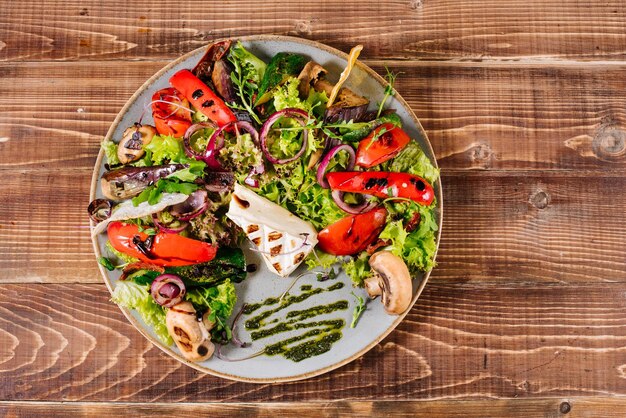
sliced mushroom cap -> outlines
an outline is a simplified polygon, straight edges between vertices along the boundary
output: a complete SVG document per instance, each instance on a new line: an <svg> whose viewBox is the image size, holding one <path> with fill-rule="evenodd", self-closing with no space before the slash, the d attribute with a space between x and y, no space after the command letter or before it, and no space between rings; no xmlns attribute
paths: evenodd
<svg viewBox="0 0 626 418"><path fill-rule="evenodd" d="M157 133L156 129L152 126L148 125L144 125L137 127L133 126L126 129L121 140L118 145L117 154L118 158L122 164L127 164L139 160L144 154L143 146L149 144Z"/></svg>
<svg viewBox="0 0 626 418"><path fill-rule="evenodd" d="M398 315L407 310L411 302L413 294L412 289L412 282L408 268L402 259L389 251L381 251L374 254L370 257L369 263L374 275L365 280L365 286L368 293L372 299L382 294L382 302L387 313Z"/></svg>
<svg viewBox="0 0 626 418"><path fill-rule="evenodd" d="M191 361L204 361L212 356L215 348L210 339L209 330L215 325L206 320L198 321L196 314L196 310L190 302L184 301L169 309L166 315L166 325L169 333L184 357Z"/></svg>

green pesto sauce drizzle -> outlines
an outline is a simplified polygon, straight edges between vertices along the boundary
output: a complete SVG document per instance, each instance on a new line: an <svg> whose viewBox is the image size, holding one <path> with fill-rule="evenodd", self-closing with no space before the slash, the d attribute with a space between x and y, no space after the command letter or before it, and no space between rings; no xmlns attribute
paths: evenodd
<svg viewBox="0 0 626 418"><path fill-rule="evenodd" d="M282 299L271 297L259 303L248 305L243 311L245 315L249 315L264 307L276 306L259 313L245 322L245 329L252 330L251 335L252 340L257 340L281 333L301 329L310 329L300 335L294 336L266 346L263 353L269 356L280 355L295 362L301 361L310 357L322 354L330 350L333 344L343 336L341 330L345 325L345 321L341 319L331 319L309 322L301 322L301 321L337 311L348 309L349 303L344 300L337 301L327 305L319 305L306 309L286 312L285 319L282 323L278 319L266 320L272 315L285 309L290 306L304 301L310 297L326 291L331 292L343 288L345 283L338 282L326 288L314 288L310 285L302 285L300 294L287 296ZM308 340L296 345L292 344L303 340ZM273 327L261 329L273 323Z"/></svg>

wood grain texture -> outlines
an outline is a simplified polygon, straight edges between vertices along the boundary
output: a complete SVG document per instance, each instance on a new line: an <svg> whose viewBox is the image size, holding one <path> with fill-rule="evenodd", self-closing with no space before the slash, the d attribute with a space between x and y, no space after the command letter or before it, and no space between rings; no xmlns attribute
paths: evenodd
<svg viewBox="0 0 626 418"><path fill-rule="evenodd" d="M287 402L339 400L397 400L481 397L521 398L555 396L626 395L626 319L623 310L626 287L625 283L563 286L547 284L504 286L436 282L428 285L422 297L399 327L379 345L361 358L333 372L301 382L270 384L237 383L202 374L175 361L150 344L131 326L111 301L104 285L0 285L0 399L25 401L38 400L144 402L254 402L258 401Z"/></svg>
<svg viewBox="0 0 626 418"><path fill-rule="evenodd" d="M280 403L248 403L242 404L220 403L179 403L175 404L161 403L114 403L77 402L71 403L49 402L42 403L28 402L0 402L0 413L5 413L7 417L44 416L51 418L72 416L83 417L117 417L121 414L131 414L135 417L203 416L208 414L213 417L243 417L272 418L277 416L282 418L297 417L305 418L364 417L378 417L385 416L404 417L427 416L433 418L445 417L476 418L483 418L487 416L516 418L539 417L553 418L560 417L574 418L583 417L622 418L626 413L626 400L605 397L581 398L522 399L512 400L457 400L435 401L351 401Z"/></svg>
<svg viewBox="0 0 626 418"><path fill-rule="evenodd" d="M626 56L626 8L624 2L619 0L581 2L573 0L493 0L478 2L458 0L414 0L375 2L351 1L337 2L327 0L313 3L291 2L265 2L260 10L256 1L208 2L180 1L156 4L149 1L33 1L13 2L6 0L0 3L3 11L0 29L0 60L47 60L140 59L177 56L204 44L208 40L220 37L267 33L299 36L317 40L345 50L358 43L365 44L365 58L382 58L454 60L591 60L623 60Z"/></svg>
<svg viewBox="0 0 626 418"><path fill-rule="evenodd" d="M626 204L626 177L620 175L549 172L477 172L469 173L452 171L442 176L445 215L438 263L431 280L494 282L507 283L511 281L511 272L515 272L515 281L558 283L591 282L626 282L626 259L622 249L626 247L626 220L621 215ZM9 283L40 282L101 282L90 240L86 210L89 200L89 170L62 171L42 169L38 171L0 170L0 182L7 192L6 203L0 206L0 282ZM602 200L600 196L613 196Z"/></svg>
<svg viewBox="0 0 626 418"><path fill-rule="evenodd" d="M550 169L596 169L601 171L626 170L626 112L623 95L626 90L626 65L587 65L560 67L501 65L410 63L391 62L390 69L400 73L396 87L408 102L426 129L442 169L509 170ZM0 168L38 169L42 167L88 168L93 165L100 140L123 105L140 85L167 62L148 62L52 63L0 64L0 101L3 111L0 115L0 152L7 157L0 162ZM37 153L29 152L41 142L44 137L48 145L45 149L37 148ZM372 66L384 74L383 63L375 60ZM37 101L23 99L37 96Z"/></svg>

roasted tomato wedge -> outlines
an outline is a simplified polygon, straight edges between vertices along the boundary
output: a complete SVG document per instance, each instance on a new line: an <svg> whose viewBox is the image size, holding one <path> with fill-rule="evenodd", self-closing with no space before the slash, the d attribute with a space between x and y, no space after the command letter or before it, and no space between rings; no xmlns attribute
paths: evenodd
<svg viewBox="0 0 626 418"><path fill-rule="evenodd" d="M426 206L430 205L433 201L434 197L434 191L431 185L424 179L418 176L407 173L387 172L332 172L325 174L331 189L347 192L368 194L383 198L396 197L409 199Z"/></svg>
<svg viewBox="0 0 626 418"><path fill-rule="evenodd" d="M152 111L156 129L159 134L177 137L182 137L191 124L191 114L189 110L189 102L180 92L173 88L166 88L155 92L152 98Z"/></svg>
<svg viewBox="0 0 626 418"><path fill-rule="evenodd" d="M368 245L375 241L384 227L386 222L387 212L385 208L378 208L369 212L345 217L323 229L318 235L318 244L321 249L326 252L333 255L352 255L357 253L366 249Z"/></svg>
<svg viewBox="0 0 626 418"><path fill-rule="evenodd" d="M364 139L360 141L356 155L356 165L368 168L378 165L394 157L410 142L410 138L401 128L397 127L391 123L385 123L375 129Z"/></svg>
<svg viewBox="0 0 626 418"><path fill-rule="evenodd" d="M180 70L170 78L170 84L179 91L192 103L195 108L214 122L220 127L237 120L236 116L220 97L215 94L206 84L188 70Z"/></svg>
<svg viewBox="0 0 626 418"><path fill-rule="evenodd" d="M108 227L107 233L110 243L116 250L139 259L144 262L160 266L180 266L189 265L211 261L215 257L217 248L211 244L173 234L161 233L151 236L139 231L138 226L133 224L126 224L122 222L111 222Z"/></svg>

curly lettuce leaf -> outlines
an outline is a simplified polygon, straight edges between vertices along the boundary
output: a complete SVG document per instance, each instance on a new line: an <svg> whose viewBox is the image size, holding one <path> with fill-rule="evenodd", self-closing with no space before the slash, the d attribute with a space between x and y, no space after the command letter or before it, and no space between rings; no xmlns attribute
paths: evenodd
<svg viewBox="0 0 626 418"><path fill-rule="evenodd" d="M245 48L239 40L235 45L231 46L229 58L231 61L237 60L242 70L245 79L254 83L258 86L260 82L263 78L267 67L266 63L245 49Z"/></svg>
<svg viewBox="0 0 626 418"><path fill-rule="evenodd" d="M402 172L406 172L415 175L419 175L426 179L429 183L434 184L439 177L439 169L435 168L429 159L416 141L410 141L408 145L393 159L381 165L381 171Z"/></svg>
<svg viewBox="0 0 626 418"><path fill-rule="evenodd" d="M363 287L363 281L370 276L370 267L368 263L369 257L367 252L361 252L357 257L353 257L350 261L342 264L342 267L345 272L350 278L354 286L359 287Z"/></svg>
<svg viewBox="0 0 626 418"><path fill-rule="evenodd" d="M315 116L319 117L323 116L328 98L325 92L318 92L313 89L310 89L308 97L304 100L300 98L298 89L300 81L297 78L293 77L287 80L283 85L276 88L273 92L274 106L277 111L287 108L298 108L314 114Z"/></svg>
<svg viewBox="0 0 626 418"><path fill-rule="evenodd" d="M149 291L149 285L141 285L131 281L118 281L112 295L112 301L123 307L136 310L140 315L146 324L152 328L159 339L165 344L170 345L173 341L167 330L165 318L165 309L156 303L154 301Z"/></svg>
<svg viewBox="0 0 626 418"><path fill-rule="evenodd" d="M108 139L104 139L101 143L101 148L104 152L106 157L107 163L111 166L122 164L121 163L117 155L118 144Z"/></svg>
<svg viewBox="0 0 626 418"><path fill-rule="evenodd" d="M226 341L230 340L231 336L231 330L227 323L228 318L230 317L237 300L237 297L234 285L228 280L217 286L208 288L198 287L190 289L186 294L185 299L191 302L197 311L204 311L209 310L209 315L208 319L216 323L216 325L211 331L214 340L223 341L222 335L226 333Z"/></svg>
<svg viewBox="0 0 626 418"><path fill-rule="evenodd" d="M181 158L186 159L183 148L182 142L171 136L156 135L149 144L145 145L143 148L151 153L152 165L159 165L172 162L179 162Z"/></svg>

